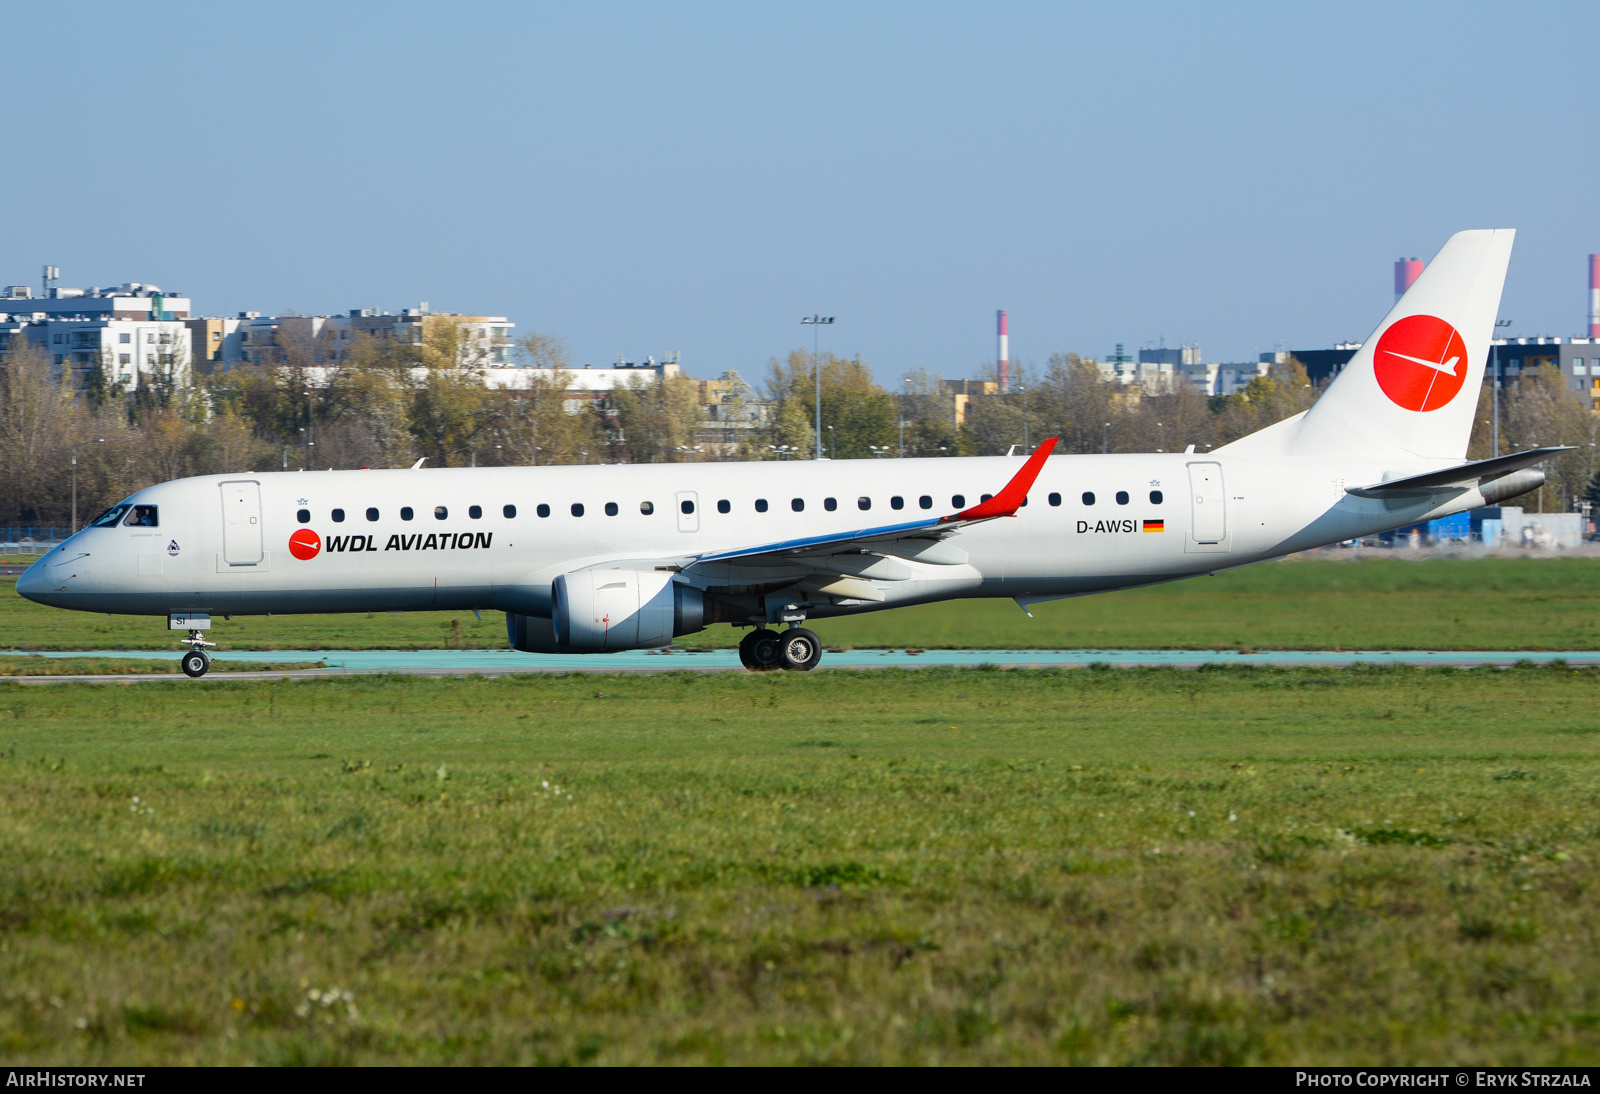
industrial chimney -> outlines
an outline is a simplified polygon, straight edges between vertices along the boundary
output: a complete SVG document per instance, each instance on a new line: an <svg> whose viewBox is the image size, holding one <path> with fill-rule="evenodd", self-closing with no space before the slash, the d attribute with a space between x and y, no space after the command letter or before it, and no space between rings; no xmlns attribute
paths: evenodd
<svg viewBox="0 0 1600 1094"><path fill-rule="evenodd" d="M1588 335L1591 339L1600 338L1600 254L1590 254L1589 259L1589 312Z"/></svg>
<svg viewBox="0 0 1600 1094"><path fill-rule="evenodd" d="M998 338L997 365L999 389L1002 394L1008 392L1009 384L1008 312L1000 309L997 313L997 334Z"/></svg>
<svg viewBox="0 0 1600 1094"><path fill-rule="evenodd" d="M1420 275L1423 269L1423 263L1415 257L1398 259L1395 263L1394 271L1395 299L1397 303Z"/></svg>

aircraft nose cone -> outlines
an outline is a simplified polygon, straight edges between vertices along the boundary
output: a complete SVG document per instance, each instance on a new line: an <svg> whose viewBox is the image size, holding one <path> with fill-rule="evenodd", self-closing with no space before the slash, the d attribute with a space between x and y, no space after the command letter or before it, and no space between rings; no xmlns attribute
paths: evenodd
<svg viewBox="0 0 1600 1094"><path fill-rule="evenodd" d="M19 595L27 599L43 603L42 597L48 586L48 579L45 560L41 558L30 566L17 580L16 590Z"/></svg>

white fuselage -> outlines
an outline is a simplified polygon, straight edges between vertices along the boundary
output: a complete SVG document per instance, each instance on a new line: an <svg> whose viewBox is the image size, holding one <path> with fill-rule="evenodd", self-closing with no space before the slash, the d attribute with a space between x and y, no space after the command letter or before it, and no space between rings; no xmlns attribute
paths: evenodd
<svg viewBox="0 0 1600 1094"><path fill-rule="evenodd" d="M164 483L136 493L127 502L156 507L157 526L87 527L44 556L19 581L18 592L44 604L93 612L241 614L471 609L549 616L552 582L563 573L593 568L669 569L704 589L766 590L805 577L806 566L693 564L707 554L953 513L1000 489L1023 462L1017 457L886 460L340 471L206 476ZM1440 507L1423 500L1399 509L1344 493L1344 485L1380 480L1390 469L1353 460L1340 467L1218 454L1060 455L1048 459L1018 515L963 528L923 560L862 552L844 569L882 598L814 594L805 614L818 618L953 598L1002 597L1037 600L1153 583L1238 566L1483 504L1473 490ZM320 541L314 557L295 557L289 540L306 528Z"/></svg>

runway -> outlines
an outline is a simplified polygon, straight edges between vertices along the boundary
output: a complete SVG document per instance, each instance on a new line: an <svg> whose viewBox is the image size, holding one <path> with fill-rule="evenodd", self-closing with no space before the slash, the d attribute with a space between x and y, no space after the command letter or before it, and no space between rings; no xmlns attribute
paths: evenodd
<svg viewBox="0 0 1600 1094"><path fill-rule="evenodd" d="M993 666L1018 668L1077 667L1099 664L1120 668L1164 666L1189 670L1216 665L1291 667L1341 667L1353 665L1486 666L1506 667L1526 661L1542 664L1560 659L1576 666L1600 666L1600 651L1290 651L1073 649L1047 650L856 649L826 653L820 669L862 669ZM392 673L444 676L585 672L630 672L634 673L742 671L734 649L708 651L634 651L603 655L538 655L506 650L223 651L215 655L216 669L204 681L330 677ZM30 684L82 681L137 682L188 678L182 676L144 674L81 676L15 676L6 678ZM46 652L38 656L177 661L178 651L93 651ZM326 668L243 672L223 671L229 659L256 663L325 661Z"/></svg>

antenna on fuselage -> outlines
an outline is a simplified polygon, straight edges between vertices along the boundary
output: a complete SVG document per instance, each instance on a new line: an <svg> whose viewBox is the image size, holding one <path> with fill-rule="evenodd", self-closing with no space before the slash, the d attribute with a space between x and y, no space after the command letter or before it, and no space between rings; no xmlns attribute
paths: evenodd
<svg viewBox="0 0 1600 1094"><path fill-rule="evenodd" d="M420 458L412 465L411 470L420 469L427 458L426 456Z"/></svg>

